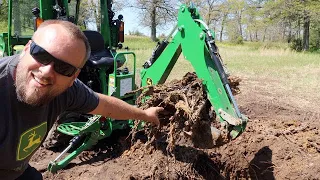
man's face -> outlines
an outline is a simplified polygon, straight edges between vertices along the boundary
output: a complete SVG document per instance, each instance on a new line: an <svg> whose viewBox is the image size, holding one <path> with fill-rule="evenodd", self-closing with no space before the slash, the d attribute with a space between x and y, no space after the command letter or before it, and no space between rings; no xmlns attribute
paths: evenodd
<svg viewBox="0 0 320 180"><path fill-rule="evenodd" d="M16 69L16 77L15 81L17 97L21 101L33 106L40 106L49 102L58 95L65 91L68 87L72 86L75 79L79 73L79 69L74 75L70 77L59 74L54 69L54 62L44 65L40 63L31 56L30 51L31 40L25 47L20 57L20 61ZM49 26L46 30L34 36L33 41L44 49L53 56L76 67L80 67L82 65L85 54L85 47L83 42L79 40L70 40L67 33L60 29L54 29Z"/></svg>

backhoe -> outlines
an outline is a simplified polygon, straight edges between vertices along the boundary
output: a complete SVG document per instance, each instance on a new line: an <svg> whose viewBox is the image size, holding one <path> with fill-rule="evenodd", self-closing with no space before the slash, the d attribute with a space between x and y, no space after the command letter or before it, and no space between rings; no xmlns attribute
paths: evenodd
<svg viewBox="0 0 320 180"><path fill-rule="evenodd" d="M140 87L160 84L164 83L178 59L181 53L187 61L191 63L197 75L201 80L207 92L208 98L219 120L227 130L231 138L235 138L243 132L247 123L247 119L240 111L231 91L223 63L214 40L216 35L203 21L197 9L191 5L180 5L177 24L167 38L162 41L157 45L150 58L144 64L140 73L141 81ZM100 0L100 6L101 18L100 31L84 30L92 49L92 53L78 78L95 91L108 95L117 97L133 105L138 94L130 93L137 88L135 83L136 71L136 55L132 52L116 52L116 48L121 48L124 40L123 19L121 15L115 20L112 8L112 0ZM14 46L25 45L40 23L49 19L59 19L78 23L80 4L80 0L41 0L37 3L24 0L9 0L8 31L0 36L0 50L2 55L12 55L19 50ZM50 162L48 170L53 173L63 168L73 159L83 151L94 145L101 139L108 137L114 130L132 127L134 121L119 121L97 115L78 114L71 112L67 112L60 117L65 122L58 127L58 131L68 135L74 136L69 145L56 159ZM126 67L128 59L133 60L131 68ZM75 150L65 156L71 148ZM28 12L23 10L20 8L27 8ZM82 118L82 122L77 121Z"/></svg>

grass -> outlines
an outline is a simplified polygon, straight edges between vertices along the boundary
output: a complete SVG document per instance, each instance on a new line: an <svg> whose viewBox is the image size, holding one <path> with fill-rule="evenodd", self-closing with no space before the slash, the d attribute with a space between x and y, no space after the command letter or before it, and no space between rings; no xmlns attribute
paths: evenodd
<svg viewBox="0 0 320 180"><path fill-rule="evenodd" d="M266 79L278 82L280 88L289 93L295 93L304 97L305 94L309 94L312 97L320 99L319 93L317 92L320 85L319 76L320 78L320 55L317 53L299 53L291 51L286 44L278 43L269 43L265 44L261 43L246 43L243 45L234 45L226 43L217 43L223 60L231 74L246 79L254 78L260 80ZM124 46L129 46L135 53L137 57L137 67L138 73L144 62L149 59L156 44L146 37L127 36L125 40ZM181 78L186 72L193 71L193 68L189 62L180 57L177 63L174 67L168 79L169 80Z"/></svg>
<svg viewBox="0 0 320 180"><path fill-rule="evenodd" d="M293 52L287 49L261 49L253 50L248 46L221 46L220 51L221 55L224 59L227 66L231 73L239 75L245 77L256 77L274 79L281 81L284 85L288 85L292 89L306 88L307 86L314 90L318 87L319 83L318 78L320 74L320 65L319 54L305 53L301 53ZM288 82L292 82L289 85Z"/></svg>
<svg viewBox="0 0 320 180"><path fill-rule="evenodd" d="M125 39L124 47L128 46L130 49L131 50L135 50L133 51L140 50L144 50L153 49L157 44L156 42L152 42L150 39L150 38L143 36L138 36L126 35L124 41Z"/></svg>
<svg viewBox="0 0 320 180"><path fill-rule="evenodd" d="M8 27L6 22L1 22L0 20L0 33L7 32L8 31Z"/></svg>

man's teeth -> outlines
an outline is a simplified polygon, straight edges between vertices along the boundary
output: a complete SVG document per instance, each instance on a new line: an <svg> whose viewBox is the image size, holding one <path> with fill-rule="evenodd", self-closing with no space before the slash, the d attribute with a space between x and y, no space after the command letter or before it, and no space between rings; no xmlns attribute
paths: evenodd
<svg viewBox="0 0 320 180"><path fill-rule="evenodd" d="M42 80L34 76L34 79L40 84L45 85L50 84L45 80L46 79Z"/></svg>

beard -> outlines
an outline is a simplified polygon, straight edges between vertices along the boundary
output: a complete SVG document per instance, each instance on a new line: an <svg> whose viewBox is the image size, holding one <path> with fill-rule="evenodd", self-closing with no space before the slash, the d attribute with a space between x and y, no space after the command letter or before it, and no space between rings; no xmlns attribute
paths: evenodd
<svg viewBox="0 0 320 180"><path fill-rule="evenodd" d="M43 90L40 89L36 87L31 87L27 88L27 83L29 83L28 76L28 69L22 65L21 61L17 64L16 73L15 84L17 97L18 101L22 102L35 107L41 106L48 103L53 100L53 99L64 91L65 90L57 89L53 89L53 87L48 87L47 89Z"/></svg>

